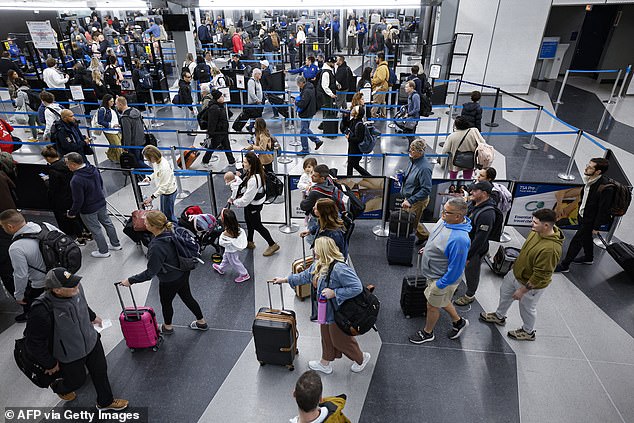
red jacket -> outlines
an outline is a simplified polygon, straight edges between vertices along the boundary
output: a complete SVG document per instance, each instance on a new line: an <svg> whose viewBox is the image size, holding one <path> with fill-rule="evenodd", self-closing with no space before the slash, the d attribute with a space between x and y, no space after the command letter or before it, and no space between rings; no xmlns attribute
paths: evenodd
<svg viewBox="0 0 634 423"><path fill-rule="evenodd" d="M242 54L244 49L243 45L242 38L239 33L235 32L232 38L233 50L234 53L238 53Z"/></svg>
<svg viewBox="0 0 634 423"><path fill-rule="evenodd" d="M11 133L14 129L10 124L2 119L0 119L0 141L6 141L12 142L13 141ZM14 145L10 144L2 143L0 142L0 150L9 153L13 153L14 149Z"/></svg>

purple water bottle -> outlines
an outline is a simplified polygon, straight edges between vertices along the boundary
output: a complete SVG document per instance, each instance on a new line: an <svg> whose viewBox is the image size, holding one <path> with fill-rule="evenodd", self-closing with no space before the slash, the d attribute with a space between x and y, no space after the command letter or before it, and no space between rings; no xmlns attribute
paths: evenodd
<svg viewBox="0 0 634 423"><path fill-rule="evenodd" d="M327 322L326 318L327 312L327 298L320 294L318 298L318 311L317 309L318 318L317 320L319 324L326 324Z"/></svg>

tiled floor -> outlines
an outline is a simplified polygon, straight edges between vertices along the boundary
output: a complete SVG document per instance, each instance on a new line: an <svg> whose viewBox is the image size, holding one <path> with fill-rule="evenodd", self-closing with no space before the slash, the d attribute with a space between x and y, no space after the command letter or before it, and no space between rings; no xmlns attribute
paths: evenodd
<svg viewBox="0 0 634 423"><path fill-rule="evenodd" d="M597 253L595 266L573 267L571 273L556 276L540 302L535 343L514 342L506 337L506 331L520 324L516 306L512 307L506 328L488 327L477 320L479 312L496 308L501 280L484 266L476 303L459 311L472 322L462 338L453 342L444 336L449 324L445 315L438 321L436 342L422 346L408 344L407 336L425 323L422 318L406 320L399 309L401 278L414 269L388 265L385 259L385 239L375 237L370 230L376 221L359 222L350 246L351 262L364 282L376 284L382 307L378 333L372 332L358 338L362 348L372 354L371 363L362 374L351 374L347 358L337 361L333 375L323 377L325 394L348 394L346 413L353 422L420 421L529 422L634 422L631 394L633 387L634 285L606 253ZM309 303L299 301L288 287L284 287L285 304L297 312L300 350L294 373L277 366L258 366L250 331L255 310L268 303L266 280L289 272L290 262L301 254L298 234L283 235L274 224L268 227L283 248L271 258L261 257L265 242L256 234L257 249L242 254L253 278L240 286L212 271L208 263L192 274L192 289L210 323L211 331L198 334L186 328L193 316L176 300L176 334L168 338L159 352L129 352L116 322L120 308L112 283L142 269L146 261L137 247L122 234L124 250L103 261L86 255L81 273L88 300L100 316L114 320L116 325L102 333L108 358L110 378L115 394L130 399L132 405L150 407L151 422L260 422L285 421L297 412L291 395L296 378L307 368L306 361L320 357L319 328L308 320ZM500 126L491 132L515 134L489 137L498 152L495 163L501 179L557 182L556 173L565 169L575 136L571 135L537 136L535 152L520 147L528 138L520 133L533 131L535 112L506 111L497 115ZM60 402L53 393L33 387L16 369L12 356L13 339L20 336L24 325L12 324L17 308L6 298L0 302L0 372L9 383L0 384L0 403L10 406L56 406ZM577 127L602 117L604 88L583 81L568 86L558 115ZM632 148L624 137L634 124L634 99L626 98L609 110L611 130L592 132L605 147L613 147L626 173L634 180ZM135 208L130 186L121 189L122 176L108 170L104 174L109 202L125 213ZM196 203L208 208L211 202L206 176L193 176L180 181L189 194L177 207ZM588 158L601 154L601 149L585 139L580 143L573 169L576 181ZM138 302L154 306L161 316L156 281L134 287ZM378 157L368 162L368 169L378 175L384 167L388 176L406 164L406 158L390 158L384 165ZM525 97L552 111L553 86L534 89ZM377 152L397 152L405 150L406 140L383 136ZM64 406L92 406L95 394L89 382L81 391L77 401ZM265 218L272 222L284 222L284 205L278 204L265 207ZM542 115L538 131L566 131L570 128ZM346 152L345 139L327 140L323 150L327 155ZM625 216L616 235L634 243L631 217ZM225 204L226 189L215 176L215 197L218 208ZM301 161L297 159L287 165L277 165L280 173L300 174ZM338 156L322 156L317 160L342 169L346 158ZM39 161L36 149L27 147L18 156L20 161ZM526 231L507 228L513 239L508 245L521 245ZM522 102L505 96L500 105L515 108ZM159 134L163 146L178 142L171 134ZM218 172L227 165L223 154L211 169ZM420 132L434 132L435 122L423 124ZM447 126L446 115L438 109L442 129ZM234 147L246 145L245 136L238 136ZM485 97L482 104L491 106L493 98ZM272 123L273 131L281 130L279 123ZM443 175L437 166L435 177ZM100 163L106 158L99 152Z"/></svg>

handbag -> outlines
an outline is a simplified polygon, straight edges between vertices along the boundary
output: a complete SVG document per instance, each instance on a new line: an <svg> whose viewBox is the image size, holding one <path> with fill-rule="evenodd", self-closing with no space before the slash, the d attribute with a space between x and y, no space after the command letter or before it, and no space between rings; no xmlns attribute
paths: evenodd
<svg viewBox="0 0 634 423"><path fill-rule="evenodd" d="M466 151L462 152L458 151L466 138L471 128L466 131L466 132L458 146L455 154L452 161L453 166L464 169L475 169L475 152L471 151Z"/></svg>
<svg viewBox="0 0 634 423"><path fill-rule="evenodd" d="M333 309L335 322L340 329L348 335L352 336L361 335L367 332L371 329L378 331L375 325L380 308L380 302L377 297L373 294L374 287L370 285L367 287L363 287L363 291L358 295L345 301L337 308L333 299L328 299ZM338 261L333 261L330 265L327 276L326 283L326 287L329 288L331 272Z"/></svg>
<svg viewBox="0 0 634 423"><path fill-rule="evenodd" d="M94 151L92 147L89 144L85 143L84 142L83 149L83 153L86 155L94 155Z"/></svg>
<svg viewBox="0 0 634 423"><path fill-rule="evenodd" d="M12 145L13 151L14 152L19 150L22 146L22 140L18 137L14 135L11 135L13 143L17 143ZM19 143L21 144L16 144Z"/></svg>

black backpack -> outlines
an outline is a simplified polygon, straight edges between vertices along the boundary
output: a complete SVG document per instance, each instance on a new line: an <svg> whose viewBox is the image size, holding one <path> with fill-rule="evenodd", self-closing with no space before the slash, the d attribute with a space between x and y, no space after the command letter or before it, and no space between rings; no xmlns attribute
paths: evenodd
<svg viewBox="0 0 634 423"><path fill-rule="evenodd" d="M194 71L195 75L194 75L197 80L201 83L207 83L211 81L211 71L209 66L205 63L200 63L202 64L198 64Z"/></svg>
<svg viewBox="0 0 634 423"><path fill-rule="evenodd" d="M176 249L179 265L176 267L165 263L166 266L185 272L190 271L196 268L197 264L204 263L201 258L200 247L198 242L191 231L183 227L176 226L171 233L171 237Z"/></svg>
<svg viewBox="0 0 634 423"><path fill-rule="evenodd" d="M27 89L26 92L28 101L28 105L30 109L34 111L38 111L38 110L41 105L41 101L37 92L36 92L32 89Z"/></svg>
<svg viewBox="0 0 634 423"><path fill-rule="evenodd" d="M139 76L139 82L140 88L144 89L149 90L153 88L153 81L151 75L147 70L141 69L138 74Z"/></svg>
<svg viewBox="0 0 634 423"><path fill-rule="evenodd" d="M500 242L501 237L503 233L504 221L504 215L500 209L496 206L488 205L477 211L472 220L474 222L475 222L479 214L489 209L494 210L495 214L495 219L492 230L489 233L488 240L493 241Z"/></svg>
<svg viewBox="0 0 634 423"><path fill-rule="evenodd" d="M333 180L335 187L346 197L343 200L342 198L345 209L344 213L347 213L352 220L353 220L360 216L365 210L365 204L355 194L348 186L338 183Z"/></svg>
<svg viewBox="0 0 634 423"><path fill-rule="evenodd" d="M106 86L110 89L111 89L117 85L116 82L117 77L116 70L113 66L108 66L105 71L104 74L104 81Z"/></svg>
<svg viewBox="0 0 634 423"><path fill-rule="evenodd" d="M337 326L345 333L351 336L361 335L366 333L371 329L378 331L375 325L377 320L380 309L380 301L372 292L374 289L373 285L368 287L364 287L362 292L358 295L345 301L337 308L334 307L334 301L330 299L331 304L334 310L334 316ZM335 265L339 261L333 261L330 265L326 279L326 287L329 287L331 273Z"/></svg>
<svg viewBox="0 0 634 423"><path fill-rule="evenodd" d="M272 203L276 200L278 196L282 195L284 191L284 183L272 172L266 172L265 176L266 178L265 184L266 184L265 190L266 200L267 203Z"/></svg>
<svg viewBox="0 0 634 423"><path fill-rule="evenodd" d="M224 33L222 37L222 44L225 49L233 50L232 49L233 47L232 38L228 33Z"/></svg>
<svg viewBox="0 0 634 423"><path fill-rule="evenodd" d="M432 104L430 98L426 94L422 94L421 96L420 94L420 116L426 117L430 116L430 115L432 111Z"/></svg>
<svg viewBox="0 0 634 423"><path fill-rule="evenodd" d="M631 188L611 178L608 178L608 183L601 186L598 191L601 192L606 188L613 187L614 191L614 195L610 210L610 215L614 217L625 215L631 202L632 198Z"/></svg>
<svg viewBox="0 0 634 423"><path fill-rule="evenodd" d="M42 230L38 233L26 233L18 235L14 237L14 242L20 239L33 239L38 240L40 249L46 268L44 270L30 266L32 268L40 272L45 273L56 267L62 267L66 269L71 273L75 273L81 268L82 256L80 248L71 237L58 230L49 230L47 226L43 224L39 224Z"/></svg>

